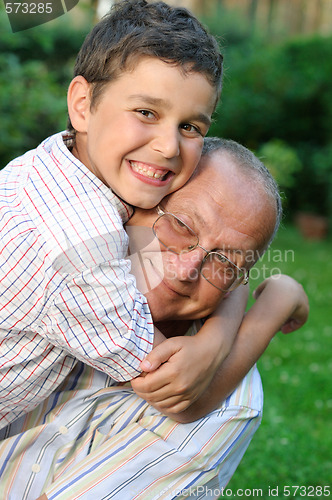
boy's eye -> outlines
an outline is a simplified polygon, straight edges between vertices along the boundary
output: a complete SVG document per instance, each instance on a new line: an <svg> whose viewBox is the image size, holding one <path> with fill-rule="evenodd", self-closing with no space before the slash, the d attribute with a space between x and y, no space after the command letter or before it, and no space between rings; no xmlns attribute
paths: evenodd
<svg viewBox="0 0 332 500"><path fill-rule="evenodd" d="M154 114L151 111L143 109L141 109L137 110L138 113L147 118L154 118Z"/></svg>
<svg viewBox="0 0 332 500"><path fill-rule="evenodd" d="M191 124L183 124L181 127L184 131L189 133L192 134L196 134L203 135L198 127Z"/></svg>

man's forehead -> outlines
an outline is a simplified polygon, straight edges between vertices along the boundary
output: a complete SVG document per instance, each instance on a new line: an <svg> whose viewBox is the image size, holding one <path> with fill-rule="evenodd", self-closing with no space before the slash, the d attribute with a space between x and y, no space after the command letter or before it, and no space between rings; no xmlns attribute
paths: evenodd
<svg viewBox="0 0 332 500"><path fill-rule="evenodd" d="M167 210L172 211L179 214L189 215L193 218L200 224L204 224L206 220L206 216L204 216L195 196L185 198L180 196L177 198L174 197L170 198L167 204ZM206 200L205 204L203 200L204 205L204 209L213 208L211 204L210 200Z"/></svg>
<svg viewBox="0 0 332 500"><path fill-rule="evenodd" d="M166 206L169 211L175 210L193 216L198 223L202 224L206 223L207 214L211 215L223 209L224 192L222 175L214 175L213 169L208 168L207 171L194 177L192 180L179 190L168 196L166 200Z"/></svg>
<svg viewBox="0 0 332 500"><path fill-rule="evenodd" d="M221 245L221 237L223 232L224 222L222 202L220 198L220 203L215 201L214 197L207 193L202 193L202 196L198 199L196 191L187 196L182 196L179 191L179 196L175 196L175 194L169 197L169 201L165 207L166 211L173 213L178 216L184 218L184 222L188 224L198 235L200 239L205 239L207 235L210 241L215 243L212 246L216 248Z"/></svg>
<svg viewBox="0 0 332 500"><path fill-rule="evenodd" d="M193 228L198 234L200 238L208 238L211 245L220 250L226 246L232 252L243 252L255 250L259 247L264 246L270 236L271 230L274 223L274 209L269 198L262 187L257 184L254 179L241 174L241 170L229 159L217 152L212 159L217 161L218 166L208 160L205 165L184 188L169 196L166 210L175 213L189 215L194 222ZM219 160L223 160L221 165Z"/></svg>

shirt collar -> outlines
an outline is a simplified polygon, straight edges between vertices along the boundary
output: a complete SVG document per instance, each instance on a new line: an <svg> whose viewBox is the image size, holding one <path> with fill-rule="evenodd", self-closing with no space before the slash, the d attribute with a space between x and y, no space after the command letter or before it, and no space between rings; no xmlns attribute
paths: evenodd
<svg viewBox="0 0 332 500"><path fill-rule="evenodd" d="M52 151L55 157L63 167L67 168L74 165L81 173L89 178L93 183L95 188L101 191L115 206L124 224L128 221L133 214L134 210L132 206L128 204L121 199L97 177L79 160L73 155L71 151L75 142L75 135L69 131L65 131L55 135L55 140L52 147Z"/></svg>

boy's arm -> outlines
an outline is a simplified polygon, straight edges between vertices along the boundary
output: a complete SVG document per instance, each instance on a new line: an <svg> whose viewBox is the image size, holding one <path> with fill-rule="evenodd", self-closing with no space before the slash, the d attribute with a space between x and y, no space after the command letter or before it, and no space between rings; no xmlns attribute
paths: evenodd
<svg viewBox="0 0 332 500"><path fill-rule="evenodd" d="M235 341L231 352L217 373L207 392L185 412L170 416L179 421L184 423L196 420L216 408L236 387L264 352L275 334L280 330L284 333L290 333L298 329L306 322L309 311L308 298L300 284L288 276L280 275L266 279L253 294L257 300L245 317Z"/></svg>
<svg viewBox="0 0 332 500"><path fill-rule="evenodd" d="M141 367L145 373L132 381L132 386L137 394L145 399L147 394L162 406L173 411L182 411L193 403L207 388L221 364L229 354L237 332L242 320L247 303L248 291L247 287L240 287L221 303L216 312L207 319L196 335L192 336L177 336L168 339L158 346L154 342L154 348L141 364ZM180 322L175 322L175 326Z"/></svg>
<svg viewBox="0 0 332 500"><path fill-rule="evenodd" d="M105 247L111 242L105 237L104 243L98 239L86 242L86 246L90 250L91 258L84 253L81 259L81 270L76 262L78 258L71 256L76 252L80 258L83 251L80 245L70 249L62 260L58 259L54 266L61 280L55 292L53 286L49 293L50 297L45 308L45 315L41 317L38 333L56 347L60 348L72 356L97 369L106 373L119 382L130 380L141 373L140 363L153 347L154 326L146 298L137 290L135 278L130 272L130 261L120 258L111 260L111 250Z"/></svg>
<svg viewBox="0 0 332 500"><path fill-rule="evenodd" d="M281 329L284 333L289 333L301 327L307 319L309 309L307 297L301 285L291 278L284 275L279 275L267 279L259 286L255 293L256 302L249 311L244 319L229 355L220 367L208 388L201 397L196 400L187 410L181 412L165 407L156 400L153 393L146 391L145 395L139 394L145 399L162 412L180 422L184 423L193 421L205 415L217 407L236 387L242 379L263 353L276 332Z"/></svg>

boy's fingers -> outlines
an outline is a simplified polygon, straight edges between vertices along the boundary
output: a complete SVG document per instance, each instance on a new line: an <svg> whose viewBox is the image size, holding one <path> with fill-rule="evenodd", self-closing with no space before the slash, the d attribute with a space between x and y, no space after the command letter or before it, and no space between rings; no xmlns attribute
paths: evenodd
<svg viewBox="0 0 332 500"><path fill-rule="evenodd" d="M173 339L169 339L152 349L152 350L140 364L140 368L145 372L150 372L156 370L159 366L167 361L174 353L178 351L175 342L172 342Z"/></svg>
<svg viewBox="0 0 332 500"><path fill-rule="evenodd" d="M294 319L291 319L288 321L282 326L281 331L282 333L287 334L291 333L296 330L300 328L303 325Z"/></svg>

